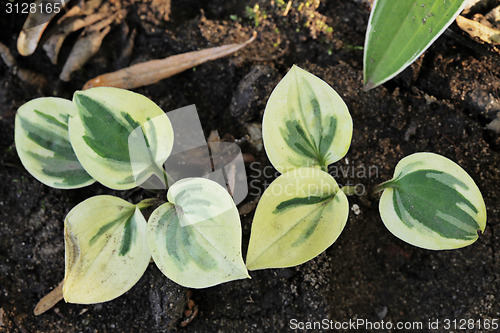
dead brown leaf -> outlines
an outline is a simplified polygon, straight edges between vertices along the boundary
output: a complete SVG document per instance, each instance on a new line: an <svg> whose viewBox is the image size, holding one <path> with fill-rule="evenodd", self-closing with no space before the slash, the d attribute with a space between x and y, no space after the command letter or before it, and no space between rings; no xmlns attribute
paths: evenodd
<svg viewBox="0 0 500 333"><path fill-rule="evenodd" d="M61 281L58 285L38 302L34 310L34 315L38 315L42 314L50 309L61 300L63 299L63 295L62 291L63 285L63 281Z"/></svg>
<svg viewBox="0 0 500 333"><path fill-rule="evenodd" d="M63 43L67 36L73 32L91 25L105 17L105 13L97 13L84 17L76 17L72 16L65 18L58 24L57 29L49 38L44 44L43 47L47 55L51 60L53 64L57 64L58 57L60 49ZM73 8L79 8L78 6Z"/></svg>
<svg viewBox="0 0 500 333"><path fill-rule="evenodd" d="M471 37L476 38L476 37L485 42L494 45L500 45L500 30L480 23L476 21L468 19L464 17L459 15L456 19L457 25L464 31L468 33Z"/></svg>
<svg viewBox="0 0 500 333"><path fill-rule="evenodd" d="M83 67L91 57L97 53L102 45L102 41L111 30L111 23L121 15L118 11L111 16L98 22L87 28L85 32L80 36L73 47L60 75L60 79L63 81L69 81L72 73Z"/></svg>
<svg viewBox="0 0 500 333"><path fill-rule="evenodd" d="M26 56L33 54L43 33L53 17L58 14L54 11L49 12L47 11L37 12L39 11L29 14L27 19L24 24L23 29L18 36L17 45L18 51L21 55ZM48 3L53 4L59 4L61 9L65 8L66 3L61 0L36 0L35 3L37 7Z"/></svg>
<svg viewBox="0 0 500 333"><path fill-rule="evenodd" d="M104 86L131 89L156 83L164 79L206 62L221 58L237 51L254 41L256 34L255 32L252 37L245 42L238 44L235 43L217 47L175 55L163 59L153 60L146 62L137 64L114 72L101 75L89 81L84 85L83 89L88 89L93 87Z"/></svg>

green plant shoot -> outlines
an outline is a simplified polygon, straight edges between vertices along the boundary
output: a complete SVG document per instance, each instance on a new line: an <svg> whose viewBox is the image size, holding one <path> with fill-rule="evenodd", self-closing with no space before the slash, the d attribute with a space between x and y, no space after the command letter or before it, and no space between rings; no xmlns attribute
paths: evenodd
<svg viewBox="0 0 500 333"><path fill-rule="evenodd" d="M340 96L325 82L312 74L294 65L272 92L265 109L262 127L264 144L267 155L274 167L281 173L301 167L312 167L317 166L325 170L328 165L341 159L348 151L352 135L352 120L347 108Z"/></svg>
<svg viewBox="0 0 500 333"><path fill-rule="evenodd" d="M227 190L215 182L204 178L186 178L175 183L169 188L167 197L169 202L162 205L154 211L148 221L147 238L149 247L155 263L165 275L175 282L186 287L195 288L202 288L237 279L250 278L241 255L241 226L238 211L230 195Z"/></svg>
<svg viewBox="0 0 500 333"><path fill-rule="evenodd" d="M258 204L252 225L250 241L246 261L249 270L295 266L310 260L325 250L338 238L346 223L348 215L348 202L344 193L339 188L335 180L326 172L328 165L342 158L346 153L350 145L352 133L352 119L345 104L339 95L326 83L312 74L294 65L273 91L265 109L263 124L263 140L268 157L276 169L284 174L280 176L267 188Z"/></svg>
<svg viewBox="0 0 500 333"><path fill-rule="evenodd" d="M348 203L346 195L340 190L335 180L328 173L316 168L300 168L287 172L275 179L262 196L257 208L252 226L250 241L246 261L249 270L287 267L299 265L317 256L331 245L338 238L346 223L348 216Z"/></svg>
<svg viewBox="0 0 500 333"><path fill-rule="evenodd" d="M466 4L467 0L408 0L401 1L386 0L375 0L371 13L366 34L364 52L364 84L367 91L389 80L401 72L418 58L446 29L454 20L463 9Z"/></svg>
<svg viewBox="0 0 500 333"><path fill-rule="evenodd" d="M71 145L68 132L68 124L69 118L77 114L78 110L71 101L65 99L52 97L33 99L20 107L16 115L15 126L15 143L17 151L22 163L29 173L41 182L54 188L67 189L80 188L94 183L94 179L88 174L78 160Z"/></svg>
<svg viewBox="0 0 500 333"><path fill-rule="evenodd" d="M379 208L382 219L387 228L396 236L406 242L419 247L434 250L460 248L474 243L478 238L478 231L484 232L486 224L486 210L484 201L478 188L472 179L462 168L452 161L440 155L429 153L417 153L404 158L397 164L393 179L380 185L378 190L383 190Z"/></svg>
<svg viewBox="0 0 500 333"><path fill-rule="evenodd" d="M68 214L65 220L65 275L63 287L63 295L66 302L85 304L98 303L111 300L121 295L127 291L138 281L145 271L151 258L146 242L146 221L139 209L148 204L144 202L135 205L131 204L122 199L106 195L90 197L72 209Z"/></svg>
<svg viewBox="0 0 500 333"><path fill-rule="evenodd" d="M78 116L71 118L69 122L71 144L79 160L87 172L95 179L104 185L113 189L121 190L130 189L138 185L152 174L156 174L159 179L164 179L162 165L170 154L173 144L173 129L167 116L157 105L144 96L127 90L105 87L98 87L74 93L73 101L78 109Z"/></svg>

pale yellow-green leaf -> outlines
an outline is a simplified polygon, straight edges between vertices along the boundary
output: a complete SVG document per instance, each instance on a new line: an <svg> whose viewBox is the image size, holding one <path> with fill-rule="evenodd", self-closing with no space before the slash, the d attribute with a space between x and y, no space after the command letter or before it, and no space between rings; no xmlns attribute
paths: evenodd
<svg viewBox="0 0 500 333"><path fill-rule="evenodd" d="M348 216L348 202L345 194L338 186L334 178L325 172L316 168L300 168L288 172L278 177L266 190L261 198L256 210L252 226L246 261L248 270L289 267L301 264L315 257L328 248L338 238L346 223Z"/></svg>
<svg viewBox="0 0 500 333"><path fill-rule="evenodd" d="M78 108L78 116L71 119L69 125L71 142L78 158L89 174L102 184L111 188L121 190L133 188L141 184L149 175L154 174L163 180L163 172L162 165L170 154L173 144L173 131L170 121L163 111L154 103L146 97L136 93L122 89L106 87L98 87L74 93L73 101Z"/></svg>
<svg viewBox="0 0 500 333"><path fill-rule="evenodd" d="M84 169L78 160L71 146L68 131L68 119L76 114L77 110L71 101L65 99L52 97L33 99L21 106L17 111L15 123L15 142L17 151L22 163L29 173L41 182L51 187L65 189L79 188L92 184L94 181Z"/></svg>
<svg viewBox="0 0 500 333"><path fill-rule="evenodd" d="M318 166L324 169L330 164L339 160L347 153L351 141L353 125L352 120L346 105L333 88L316 76L294 65L276 87L269 98L264 114L262 128L264 145L268 158L276 169L282 173L296 168Z"/></svg>
<svg viewBox="0 0 500 333"><path fill-rule="evenodd" d="M416 153L404 158L397 164L393 179L383 184L379 188L384 190L380 202L379 208L382 220L391 233L406 242L419 247L434 250L460 248L471 244L478 239L478 231L484 232L486 224L486 209L481 193L471 177L457 164L445 157L432 153Z"/></svg>
<svg viewBox="0 0 500 333"><path fill-rule="evenodd" d="M166 203L156 209L152 214L148 222L147 239L152 256L157 266L168 278L181 285L191 288L203 288L238 279L249 278L248 273L242 258L241 249L241 228L239 215L236 207L227 190L213 181L203 178L187 178L173 184L168 190L168 199L171 203Z"/></svg>
<svg viewBox="0 0 500 333"><path fill-rule="evenodd" d="M102 195L87 199L72 209L68 214L65 220L65 274L63 290L64 301L71 303L89 304L109 301L123 294L136 284L147 268L151 257L146 242L146 221L138 207L122 199L106 195Z"/></svg>

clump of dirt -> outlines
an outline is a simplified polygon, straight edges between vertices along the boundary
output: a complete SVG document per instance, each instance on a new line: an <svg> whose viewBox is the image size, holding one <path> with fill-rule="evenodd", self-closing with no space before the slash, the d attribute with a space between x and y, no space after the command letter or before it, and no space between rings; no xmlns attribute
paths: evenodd
<svg viewBox="0 0 500 333"><path fill-rule="evenodd" d="M125 20L129 31L136 30L133 52L123 65L242 40L254 30L258 32L258 40L234 56L207 63L151 86L136 89L167 111L195 103L206 134L214 129L240 139L256 129L271 91L292 65L296 64L325 80L342 96L350 110L354 125L352 145L346 157L329 168L340 185L357 185L358 194L349 198L352 210L346 227L338 240L320 256L298 267L250 272L253 279L241 280L191 292L190 296L199 311L186 326L190 331L279 331L289 328L290 321L352 320L422 322L425 326L429 320L499 318L500 236L498 199L500 195L500 143L498 134L486 127L499 113L500 58L484 45L474 44L454 25L414 64L393 80L369 92L362 92L362 48L369 11L369 1L324 1L312 12L321 22L308 24L300 5L307 1L293 0L286 14L287 1L172 1L170 10L145 0L121 1L128 14ZM55 308L37 318L32 314L37 301L60 282L64 274L63 219L71 208L88 197L104 193L120 196L135 203L151 194L141 191L115 192L96 184L84 189L65 191L48 188L38 182L25 171L15 152L13 130L16 108L43 93L19 80L13 69L0 62L0 151L0 173L3 180L0 184L0 328L10 332L173 331L180 329L188 304L188 290L170 281L152 264L137 285L124 295L110 302L94 305L57 304ZM410 246L393 236L384 226L378 214L378 195L372 193L375 185L391 178L395 166L401 158L418 151L435 152L454 160L470 174L483 193L488 211L488 222L485 232L474 245L455 251L429 251ZM41 49L26 59L15 52L16 38L25 17L12 15L0 20L0 41L9 47L20 67L39 73L51 82L50 95L68 98L90 78L116 69L118 27L104 39L102 49L65 84L58 79L61 68L51 63ZM264 152L249 141L241 146L253 164L247 164L250 192L247 202L255 199L275 175ZM243 254L247 249L253 211L242 216ZM259 4L260 19L248 14Z"/></svg>

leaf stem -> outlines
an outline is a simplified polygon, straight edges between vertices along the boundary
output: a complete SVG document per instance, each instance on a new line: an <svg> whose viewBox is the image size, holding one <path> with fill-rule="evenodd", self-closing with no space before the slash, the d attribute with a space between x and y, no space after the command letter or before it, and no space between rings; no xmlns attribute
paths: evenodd
<svg viewBox="0 0 500 333"><path fill-rule="evenodd" d="M356 194L356 190L355 186L343 186L340 190L344 192L347 196L351 196Z"/></svg>
<svg viewBox="0 0 500 333"><path fill-rule="evenodd" d="M394 181L392 178L391 180L384 182L378 185L374 188L374 193L377 193L382 191L388 188L394 187Z"/></svg>
<svg viewBox="0 0 500 333"><path fill-rule="evenodd" d="M136 207L140 209L141 210L148 207L152 206L158 202L158 199L156 198L149 198L141 201L137 204L136 203Z"/></svg>

